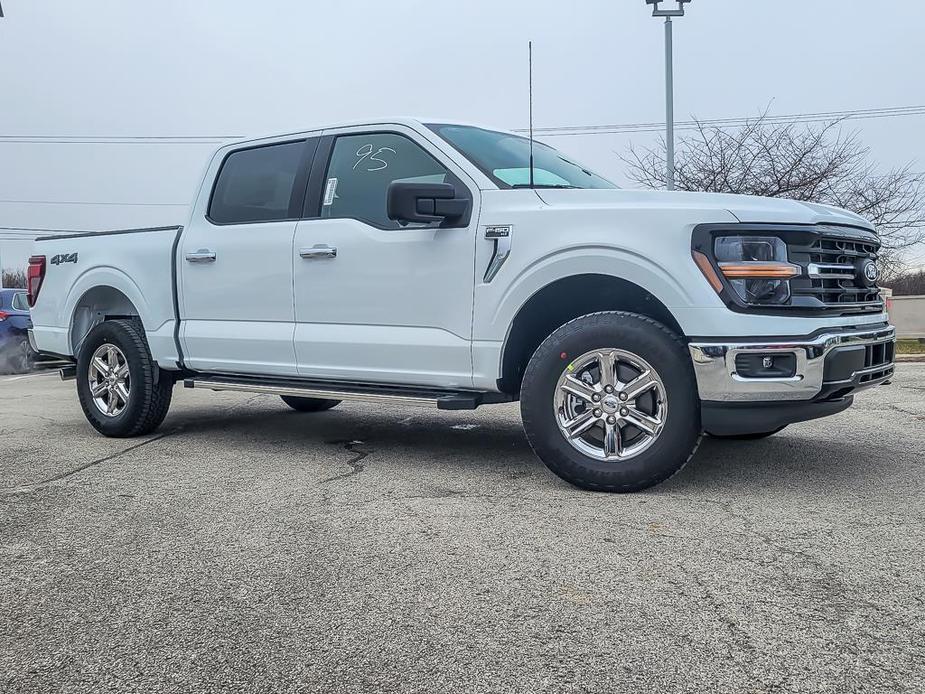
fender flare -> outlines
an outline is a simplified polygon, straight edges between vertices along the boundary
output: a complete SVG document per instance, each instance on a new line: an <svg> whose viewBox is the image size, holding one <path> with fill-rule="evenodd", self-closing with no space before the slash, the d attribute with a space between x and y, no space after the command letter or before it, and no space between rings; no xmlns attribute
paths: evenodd
<svg viewBox="0 0 925 694"><path fill-rule="evenodd" d="M491 318L489 329L493 335L502 336L506 344L514 319L536 294L557 281L571 276L582 275L598 275L609 276L635 284L655 297L672 313L672 307L694 305L695 299L668 269L660 265L653 259L631 251L598 244L586 244L549 254L538 259L522 270L510 283Z"/></svg>

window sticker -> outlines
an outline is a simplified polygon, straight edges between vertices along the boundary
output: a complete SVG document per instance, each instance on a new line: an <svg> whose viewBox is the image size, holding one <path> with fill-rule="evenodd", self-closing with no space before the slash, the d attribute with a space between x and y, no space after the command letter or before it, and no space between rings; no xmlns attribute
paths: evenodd
<svg viewBox="0 0 925 694"><path fill-rule="evenodd" d="M333 204L336 196L336 189L338 180L335 176L328 179L325 190L323 201L323 206L329 206Z"/></svg>

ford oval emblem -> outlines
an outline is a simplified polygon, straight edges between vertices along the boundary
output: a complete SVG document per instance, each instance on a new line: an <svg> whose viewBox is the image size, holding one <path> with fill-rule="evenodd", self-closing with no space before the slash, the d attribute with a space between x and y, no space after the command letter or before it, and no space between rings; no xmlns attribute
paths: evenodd
<svg viewBox="0 0 925 694"><path fill-rule="evenodd" d="M863 264L861 269L863 274L863 277L868 285L872 286L876 283L879 276L878 268L875 262L870 259Z"/></svg>

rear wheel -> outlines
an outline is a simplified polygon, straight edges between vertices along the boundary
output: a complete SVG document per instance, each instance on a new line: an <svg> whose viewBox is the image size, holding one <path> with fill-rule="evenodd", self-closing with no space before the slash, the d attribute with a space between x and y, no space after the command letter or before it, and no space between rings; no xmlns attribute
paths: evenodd
<svg viewBox="0 0 925 694"><path fill-rule="evenodd" d="M541 344L527 366L521 390L521 408L525 431L535 452L555 474L582 488L612 492L632 492L654 486L678 472L691 458L700 440L699 400L689 357L681 340L658 322L635 313L603 312L578 318L556 330Z"/></svg>
<svg viewBox="0 0 925 694"><path fill-rule="evenodd" d="M769 437L783 430L787 426L785 425L768 432L762 432L743 434L734 434L726 435L716 434L709 432L705 432L712 438L723 440L758 440Z"/></svg>
<svg viewBox="0 0 925 694"><path fill-rule="evenodd" d="M293 409L300 412L318 412L328 410L338 405L342 401L328 399L288 396L281 396L282 401Z"/></svg>
<svg viewBox="0 0 925 694"><path fill-rule="evenodd" d="M151 356L141 323L136 320L114 320L103 322L92 329L80 349L77 366L77 387L80 403L87 419L100 433L112 437L131 437L149 433L157 428L166 416L171 400L174 381L170 374L159 370Z"/></svg>

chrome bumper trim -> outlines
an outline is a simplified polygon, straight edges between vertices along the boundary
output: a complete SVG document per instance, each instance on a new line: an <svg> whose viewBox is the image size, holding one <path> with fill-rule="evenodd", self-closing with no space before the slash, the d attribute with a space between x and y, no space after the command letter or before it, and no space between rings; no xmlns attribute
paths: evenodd
<svg viewBox="0 0 925 694"><path fill-rule="evenodd" d="M814 338L783 342L769 338L767 342L734 342L724 341L691 343L689 346L701 400L712 401L750 401L809 400L819 393L823 386L825 359L833 349L848 346L866 346L895 341L895 328L889 326L885 328L826 333ZM796 376L788 378L743 378L736 373L735 360L738 353L763 353L794 354L796 359ZM889 363L861 371L880 371L889 368Z"/></svg>

